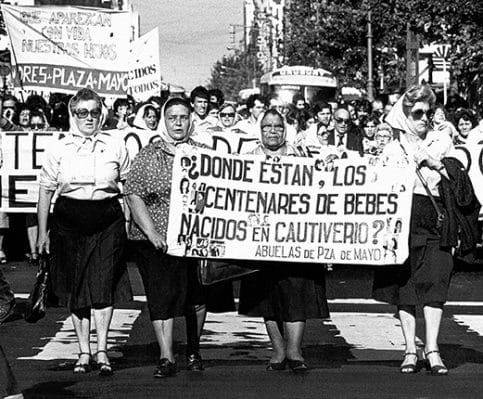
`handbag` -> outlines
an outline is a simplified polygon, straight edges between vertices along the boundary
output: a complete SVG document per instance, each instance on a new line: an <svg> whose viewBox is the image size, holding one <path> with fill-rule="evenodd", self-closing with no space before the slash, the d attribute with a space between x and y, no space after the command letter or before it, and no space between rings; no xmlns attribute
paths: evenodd
<svg viewBox="0 0 483 399"><path fill-rule="evenodd" d="M39 264L35 282L27 300L24 318L28 323L34 323L41 319L45 316L48 301L50 280L49 259L47 255L41 255L39 259Z"/></svg>
<svg viewBox="0 0 483 399"><path fill-rule="evenodd" d="M198 265L198 276L199 280L202 285L211 285L217 283L235 280L254 273L259 270L242 266L229 262L211 260L207 259L202 259Z"/></svg>

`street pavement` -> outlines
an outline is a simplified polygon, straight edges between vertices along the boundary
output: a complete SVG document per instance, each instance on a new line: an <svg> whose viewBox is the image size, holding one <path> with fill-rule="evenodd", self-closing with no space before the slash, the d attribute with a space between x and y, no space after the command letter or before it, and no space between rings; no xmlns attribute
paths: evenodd
<svg viewBox="0 0 483 399"><path fill-rule="evenodd" d="M198 373L185 371L184 351L185 347L184 320L176 320L175 329L179 374L173 378L156 380L152 376L158 353L147 310L144 294L137 269L131 263L129 269L135 296L134 302L122 304L116 308L109 337L109 354L115 370L114 377L101 378L94 372L81 376L72 374L72 364L78 354L73 327L66 308L50 308L46 317L35 324L28 324L22 320L25 299L34 279L35 269L22 262L13 262L2 268L16 293L18 305L15 315L0 327L0 396L32 398L283 398L483 398L483 268L481 264L458 266L451 285L449 301L445 311L440 337L440 350L450 371L449 377L432 377L423 370L415 375L401 375L398 370L402 358L403 340L398 319L394 317L394 307L371 301L372 270L365 268L336 267L328 275L327 287L331 313L330 319L308 321L304 343L304 354L312 370L304 377L287 372L267 372L265 367L270 355L269 342L262 319L239 316L235 313L209 314L202 339L202 355L205 361L205 371ZM418 317L418 341L423 343L422 320ZM95 334L91 345L95 352Z"/></svg>

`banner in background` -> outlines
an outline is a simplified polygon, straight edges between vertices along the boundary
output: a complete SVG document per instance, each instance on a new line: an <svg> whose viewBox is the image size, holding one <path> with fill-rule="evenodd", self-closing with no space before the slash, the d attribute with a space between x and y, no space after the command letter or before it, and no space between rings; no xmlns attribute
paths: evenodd
<svg viewBox="0 0 483 399"><path fill-rule="evenodd" d="M332 157L322 158L272 157L249 155L236 156L188 146L179 146L174 162L168 231L168 254L181 256L297 262L382 265L403 263L408 255L408 236L415 168L404 159L388 161L377 158L365 158L336 160Z"/></svg>
<svg viewBox="0 0 483 399"><path fill-rule="evenodd" d="M82 88L89 88L102 95L125 96L128 88L128 60L130 41L130 12L83 7L27 7L2 5L2 10L11 44L12 59L17 66L13 68L14 80L21 83L23 89L44 90L73 93Z"/></svg>
<svg viewBox="0 0 483 399"><path fill-rule="evenodd" d="M136 101L142 102L147 100L152 96L159 96L161 89L161 73L159 53L159 32L157 27L149 32L135 40L131 43L129 58L129 78L128 93L134 97Z"/></svg>
<svg viewBox="0 0 483 399"><path fill-rule="evenodd" d="M43 162L44 155L53 141L63 137L64 132L41 131L21 131L17 132L1 132L3 163L0 169L0 211L4 212L27 213L35 213L37 204L39 185L38 179ZM142 147L159 138L156 133L133 128L120 131L112 130L111 134L123 136L130 156L132 160Z"/></svg>

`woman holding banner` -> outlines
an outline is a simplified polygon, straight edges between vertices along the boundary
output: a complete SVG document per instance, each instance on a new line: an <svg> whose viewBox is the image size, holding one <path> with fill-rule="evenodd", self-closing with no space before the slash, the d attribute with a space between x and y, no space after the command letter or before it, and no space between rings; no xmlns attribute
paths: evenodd
<svg viewBox="0 0 483 399"><path fill-rule="evenodd" d="M261 262L254 265L260 271L242 280L239 313L254 316L262 316L272 343L273 354L266 369L277 371L286 369L287 364L294 373L303 373L309 370L303 356L301 346L307 318L327 318L329 314L325 291L325 278L323 266L291 263L269 262ZM286 142L286 127L283 116L276 109L269 109L261 120L261 143L250 153L259 155L284 156L300 156L299 152Z"/></svg>
<svg viewBox="0 0 483 399"><path fill-rule="evenodd" d="M54 294L59 298L61 304L69 307L80 350L78 361L74 365L74 373L88 373L92 365L90 341L91 310L95 321L97 337L97 349L95 362L101 376L109 376L113 373L107 353L107 336L113 313L113 302L130 300L132 296L124 255L126 240L123 212L119 201L120 193L120 184L125 178L130 166L129 158L123 141L100 130L106 114L99 96L91 89L82 89L69 101L70 131L63 138L55 141L45 157L41 173L38 206L38 219L39 231L37 245L39 253L51 253L51 275ZM59 194L55 204L49 232L48 219L51 201L55 192Z"/></svg>
<svg viewBox="0 0 483 399"><path fill-rule="evenodd" d="M166 254L167 248L166 240L171 190L171 182L174 158L177 146L182 144L197 145L190 137L192 130L190 106L186 100L179 98L171 98L164 104L158 129L161 139L143 148L136 157L126 183L125 192L134 222L131 227L130 238L137 241L136 250L137 262L144 285L151 319L160 350L159 362L154 374L157 379L176 375L177 370L173 345L173 329L175 317L185 316L187 332L187 370L199 371L203 369L199 348L200 337L206 314L206 292L197 281L197 259L176 257Z"/></svg>
<svg viewBox="0 0 483 399"><path fill-rule="evenodd" d="M446 132L430 132L430 113L435 101L435 95L429 86L413 86L400 98L386 118L386 122L390 124L400 139L389 144L384 148L391 151L398 150L401 157L409 157L417 164L417 176L413 190L413 199L410 224L409 257L405 264L401 266L379 268L375 273L374 290L373 294L375 299L397 305L406 347L403 361L399 370L405 374L418 372L418 356L416 342L416 306L422 304L425 324L425 346L422 355L431 374L435 376L447 375L448 371L441 358L438 346L438 337L444 304L447 299L448 288L453 267L452 249L461 237L462 249L471 249L476 243L476 231L473 238L472 219L477 218L479 205L474 199L471 183L462 165L452 157L453 147L446 145L449 137ZM460 228L465 233L459 237L457 232Z"/></svg>

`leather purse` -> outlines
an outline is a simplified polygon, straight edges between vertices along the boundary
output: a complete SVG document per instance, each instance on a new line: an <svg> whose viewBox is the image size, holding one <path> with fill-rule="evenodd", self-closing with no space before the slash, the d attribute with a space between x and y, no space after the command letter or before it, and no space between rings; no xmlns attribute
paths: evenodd
<svg viewBox="0 0 483 399"><path fill-rule="evenodd" d="M34 323L41 319L45 316L50 295L50 282L49 259L47 255L41 255L39 259L39 264L35 282L27 300L24 318L28 323Z"/></svg>

